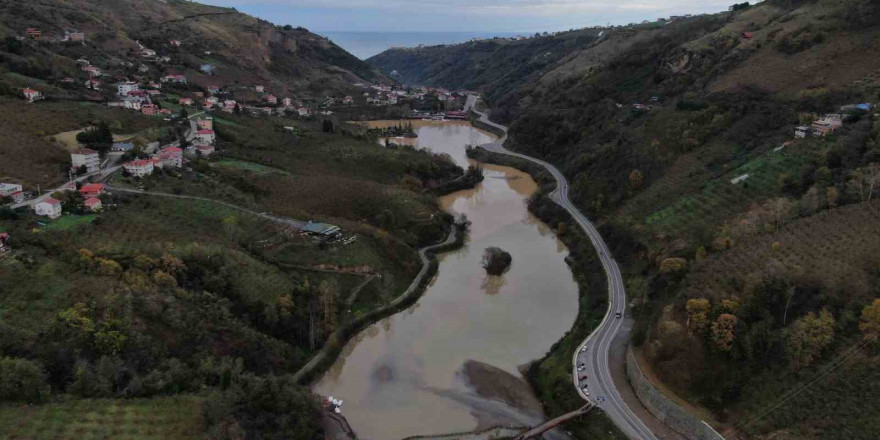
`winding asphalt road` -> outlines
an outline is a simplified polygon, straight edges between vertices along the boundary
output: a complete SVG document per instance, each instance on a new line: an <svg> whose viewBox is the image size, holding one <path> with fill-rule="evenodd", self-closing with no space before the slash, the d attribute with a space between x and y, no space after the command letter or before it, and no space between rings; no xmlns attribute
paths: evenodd
<svg viewBox="0 0 880 440"><path fill-rule="evenodd" d="M507 127L491 122L486 114L478 111L474 107L478 96L469 95L465 109L473 109L480 117L481 122L503 131L504 135L496 141L481 146L487 150L517 157L539 164L551 173L557 182L557 187L548 197L566 210L579 225L590 239L598 253L608 280L610 306L600 324L582 343L573 355L573 385L582 398L603 410L614 423L631 439L646 440L658 440L655 435L634 413L627 405L614 385L609 366L609 352L612 341L623 323L623 319L615 317L617 313L625 315L626 301L625 289L620 271L607 246L595 227L571 202L568 197L569 185L563 174L554 166L542 160L507 150L503 146L507 136ZM581 372L576 370L582 363L586 369ZM581 382L578 378L587 374L587 379ZM582 388L587 383L588 395Z"/></svg>

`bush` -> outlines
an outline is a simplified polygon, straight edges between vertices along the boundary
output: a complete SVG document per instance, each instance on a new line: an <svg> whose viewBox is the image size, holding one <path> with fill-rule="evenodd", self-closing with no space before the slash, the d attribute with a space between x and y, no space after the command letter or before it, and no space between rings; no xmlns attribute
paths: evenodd
<svg viewBox="0 0 880 440"><path fill-rule="evenodd" d="M316 440L324 438L319 423L319 409L317 400L308 390L298 385L288 376L277 377L271 376L263 378L249 375L242 378L241 382L221 392L215 392L204 404L204 420L213 439L232 439L243 430L248 438L300 440Z"/></svg>
<svg viewBox="0 0 880 440"><path fill-rule="evenodd" d="M7 401L35 403L46 401L50 394L50 390L45 373L42 367L36 363L26 359L5 357L0 360L0 401Z"/></svg>

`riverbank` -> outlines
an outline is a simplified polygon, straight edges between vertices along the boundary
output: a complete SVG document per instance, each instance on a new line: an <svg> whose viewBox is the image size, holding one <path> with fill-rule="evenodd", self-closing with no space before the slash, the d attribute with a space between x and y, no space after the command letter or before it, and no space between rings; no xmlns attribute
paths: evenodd
<svg viewBox="0 0 880 440"><path fill-rule="evenodd" d="M438 263L436 258L437 254L454 250L459 248L464 244L466 236L466 227L462 225L452 224L448 236L443 242L420 249L419 254L423 266L406 291L386 306L374 310L341 326L329 336L323 347L310 361L294 374L293 379L298 383L307 384L317 380L335 361L341 353L349 339L362 330L382 319L404 310L418 300L437 271Z"/></svg>
<svg viewBox="0 0 880 440"><path fill-rule="evenodd" d="M600 323L608 307L607 298L607 282L599 259L591 242L565 210L547 197L555 188L555 181L540 165L518 158L491 152L478 147L468 150L468 157L477 161L513 167L530 174L540 185L540 190L529 199L528 210L547 224L553 226L559 239L569 248L568 262L579 289L579 306L577 318L571 330L552 346L544 357L532 363L526 373L526 378L542 403L545 414L549 417L556 417L581 407L584 402L572 386L571 367L571 354L577 350L579 345ZM565 424L565 430L572 432L577 438L591 438L626 439L625 435L600 411L594 411L579 419Z"/></svg>
<svg viewBox="0 0 880 440"><path fill-rule="evenodd" d="M310 361L296 372L294 377L299 383L308 384L321 377L339 356L348 341L366 327L403 310L417 301L424 292L425 288L437 271L436 254L451 251L462 247L466 239L466 225L455 225L450 215L451 229L449 235L443 243L426 247L419 251L423 266L406 291L388 305L374 310L348 323L343 324L329 336L320 350L314 355ZM465 169L462 175L437 187L423 191L438 198L461 190L472 189L483 180L482 169ZM372 121L380 125L390 124L395 121Z"/></svg>

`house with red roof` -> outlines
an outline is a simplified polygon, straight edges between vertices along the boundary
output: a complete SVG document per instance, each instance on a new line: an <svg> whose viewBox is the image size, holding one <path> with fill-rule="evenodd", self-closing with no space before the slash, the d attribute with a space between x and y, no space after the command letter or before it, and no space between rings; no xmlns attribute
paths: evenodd
<svg viewBox="0 0 880 440"><path fill-rule="evenodd" d="M22 92L23 97L28 101L32 103L38 100L43 99L42 93L36 90L28 88L24 88Z"/></svg>
<svg viewBox="0 0 880 440"><path fill-rule="evenodd" d="M105 185L101 183L90 183L82 186L79 191L85 198L92 197L97 197L101 195L105 192Z"/></svg>
<svg viewBox="0 0 880 440"><path fill-rule="evenodd" d="M26 31L26 35L30 38L37 40L35 39L40 39L42 36L42 32L39 30L35 28L27 28Z"/></svg>
<svg viewBox="0 0 880 440"><path fill-rule="evenodd" d="M47 197L47 198L40 202L34 205L35 213L36 215L48 217L52 219L55 219L61 216L62 211L61 202L58 200L51 197Z"/></svg>
<svg viewBox="0 0 880 440"><path fill-rule="evenodd" d="M215 131L207 129L197 130L196 136L196 140L197 139L207 144L213 144L215 140Z"/></svg>
<svg viewBox="0 0 880 440"><path fill-rule="evenodd" d="M168 75L159 79L163 83L170 83L187 84L187 79L185 75Z"/></svg>
<svg viewBox="0 0 880 440"><path fill-rule="evenodd" d="M158 105L154 104L145 104L141 106L141 110L142 114L152 116L156 115L159 113L159 109Z"/></svg>
<svg viewBox="0 0 880 440"><path fill-rule="evenodd" d="M203 116L198 118L196 122L199 130L213 130L213 120L211 116Z"/></svg>
<svg viewBox="0 0 880 440"><path fill-rule="evenodd" d="M201 157L207 157L214 153L215 149L212 145L196 145L193 147L196 154Z"/></svg>
<svg viewBox="0 0 880 440"><path fill-rule="evenodd" d="M265 101L270 104L277 104L278 101L276 96L270 94L265 97Z"/></svg>
<svg viewBox="0 0 880 440"><path fill-rule="evenodd" d="M4 183L0 183L0 198L7 197L11 198L14 203L21 203L24 199L24 194L22 185L18 184Z"/></svg>
<svg viewBox="0 0 880 440"><path fill-rule="evenodd" d="M183 149L176 147L167 147L159 152L157 156L159 161L158 165L160 168L169 167L174 167L178 168L182 167L183 161Z"/></svg>
<svg viewBox="0 0 880 440"><path fill-rule="evenodd" d="M89 211L96 212L102 208L102 203L100 199L96 197L90 197L85 199L84 205Z"/></svg>
<svg viewBox="0 0 880 440"><path fill-rule="evenodd" d="M192 106L194 105L193 100L192 98L180 98L179 101L179 105L184 106Z"/></svg>

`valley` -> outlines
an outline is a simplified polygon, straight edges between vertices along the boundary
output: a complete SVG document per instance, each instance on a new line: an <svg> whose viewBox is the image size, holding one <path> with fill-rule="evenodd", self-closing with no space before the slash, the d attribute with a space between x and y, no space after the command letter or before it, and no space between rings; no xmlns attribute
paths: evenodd
<svg viewBox="0 0 880 440"><path fill-rule="evenodd" d="M373 5L307 8L300 4L241 5L247 14L222 1L146 0L39 0L0 6L0 274L0 439L149 438L341 440L427 438L449 439L768 440L872 439L880 432L877 370L880 329L880 266L876 190L880 182L880 7L873 0L775 0L731 5L725 10L649 18L645 9L626 9L637 21L521 34L480 32L458 43L393 47L364 61L304 25L327 25L327 17L357 17L345 35L361 35L356 26L386 26ZM508 9L450 3L457 26L483 15L510 26L560 14L556 0L539 8L529 0ZM381 17L400 17L398 39L425 17L438 24L450 19L433 4L384 9ZM565 1L573 23L587 4Z"/></svg>

